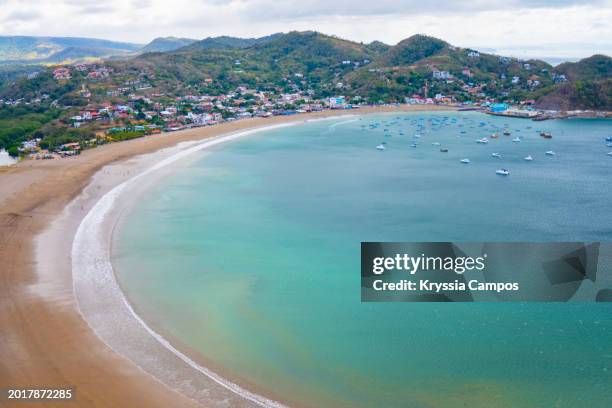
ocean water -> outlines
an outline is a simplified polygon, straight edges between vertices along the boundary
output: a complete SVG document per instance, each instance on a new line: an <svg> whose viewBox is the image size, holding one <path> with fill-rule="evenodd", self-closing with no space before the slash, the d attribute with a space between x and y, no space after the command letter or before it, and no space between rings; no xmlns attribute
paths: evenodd
<svg viewBox="0 0 612 408"><path fill-rule="evenodd" d="M137 312L163 335L204 364L252 390L292 405L362 407L612 407L612 306L605 304L480 303L474 304L360 303L360 241L612 241L612 163L604 139L612 134L612 121L582 120L536 122L459 112L369 115L320 121L264 132L218 146L182 165L150 187L131 211L124 213L114 239L112 258L119 282ZM494 132L501 134L486 145L474 142ZM501 167L512 171L508 178L494 174ZM553 139L543 139L536 130L552 131ZM501 135L504 128L510 129L512 136ZM375 148L385 141L384 152ZM459 163L469 157L471 164Z"/></svg>

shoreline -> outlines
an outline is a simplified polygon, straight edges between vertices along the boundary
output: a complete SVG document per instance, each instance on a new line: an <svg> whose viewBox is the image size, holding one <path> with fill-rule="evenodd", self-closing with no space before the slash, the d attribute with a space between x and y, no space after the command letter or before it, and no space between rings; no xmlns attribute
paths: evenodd
<svg viewBox="0 0 612 408"><path fill-rule="evenodd" d="M89 150L74 158L39 162L26 161L0 170L0 181L3 187L0 193L0 254L4 263L0 277L0 306L10 312L0 315L0 323L5 333L0 339L0 356L5 363L0 364L0 379L3 385L24 387L37 385L74 386L79 400L98 406L198 406L193 401L165 387L159 387L160 383L104 344L92 331L79 314L72 290L72 272L70 265L71 230L85 215L87 201L71 207L75 212L64 225L58 225L58 220L82 192L90 206L97 195L130 176L129 171L118 172L112 181L104 170L109 164L131 162L138 156L156 151L163 152L183 142L201 141L224 134L269 125L310 120L335 116L381 113L455 110L451 109L418 109L406 106L326 112L321 114L246 120L158 135L108 145ZM41 233L55 234L55 242L45 241Z"/></svg>
<svg viewBox="0 0 612 408"><path fill-rule="evenodd" d="M117 185L98 199L78 226L72 248L73 284L79 312L98 337L113 350L123 355L143 370L169 387L198 402L212 406L222 406L230 400L231 406L260 406L274 408L284 408L283 404L247 390L236 383L199 364L177 348L148 324L137 314L118 284L111 258L112 237L119 219L127 203L134 205L138 194L134 192L143 188L141 183L152 185L151 180L140 180L154 178L167 167L182 159L217 145L258 133L303 124L299 121L283 123L221 135L184 147L176 147L170 154L159 161L156 152L142 157L145 169ZM135 338L139 339L137 347L129 343ZM156 356L154 362L149 357L152 352ZM243 400L235 400L236 396L251 403L245 404ZM184 369L186 363L192 370ZM314 120L337 119L337 117ZM125 196L128 189L130 198ZM195 378L202 375L207 378ZM112 313L112 319L107 318Z"/></svg>

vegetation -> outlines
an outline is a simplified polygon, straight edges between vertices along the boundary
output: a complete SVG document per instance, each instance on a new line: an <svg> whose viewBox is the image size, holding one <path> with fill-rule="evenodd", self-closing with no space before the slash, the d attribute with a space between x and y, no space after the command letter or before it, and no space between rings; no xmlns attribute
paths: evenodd
<svg viewBox="0 0 612 408"><path fill-rule="evenodd" d="M8 107L0 108L0 149L6 149L12 155L16 155L16 150L20 143L32 137L43 137L43 133L39 130L45 125L58 117L60 113L58 110L48 109L41 107L33 107L17 106L15 107Z"/></svg>
<svg viewBox="0 0 612 408"><path fill-rule="evenodd" d="M119 131L115 131L110 133L110 137L115 141L123 141L138 138L145 136L145 131L127 130L123 130Z"/></svg>
<svg viewBox="0 0 612 408"><path fill-rule="evenodd" d="M187 38L167 37L156 38L141 49L140 51L144 53L149 52L166 52L171 51L187 46L196 42L197 40Z"/></svg>

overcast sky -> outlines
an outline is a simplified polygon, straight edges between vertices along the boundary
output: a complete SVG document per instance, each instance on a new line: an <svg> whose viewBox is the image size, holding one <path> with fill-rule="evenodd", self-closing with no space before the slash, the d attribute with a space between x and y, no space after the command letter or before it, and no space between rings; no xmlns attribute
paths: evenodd
<svg viewBox="0 0 612 408"><path fill-rule="evenodd" d="M310 0L294 1L272 0L5 0L0 0L0 35L36 35L93 37L132 42L145 43L158 36L177 36L201 39L208 36L225 35L252 37L293 30L315 30L353 40L367 42L378 40L393 44L415 33L423 33L441 38L455 45L485 48L517 56L564 57L583 57L597 52L610 54L612 49L612 0L445 0Z"/></svg>

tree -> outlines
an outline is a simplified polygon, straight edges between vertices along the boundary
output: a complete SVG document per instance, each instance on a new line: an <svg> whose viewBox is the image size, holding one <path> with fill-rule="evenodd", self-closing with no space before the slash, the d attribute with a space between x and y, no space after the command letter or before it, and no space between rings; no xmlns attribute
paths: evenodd
<svg viewBox="0 0 612 408"><path fill-rule="evenodd" d="M15 158L19 156L19 151L17 146L10 146L7 151L10 156Z"/></svg>

